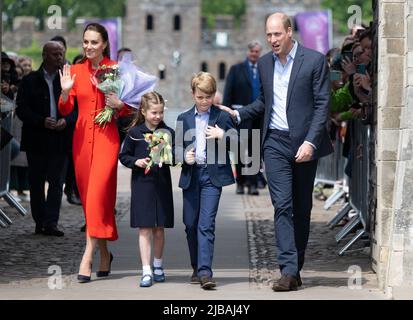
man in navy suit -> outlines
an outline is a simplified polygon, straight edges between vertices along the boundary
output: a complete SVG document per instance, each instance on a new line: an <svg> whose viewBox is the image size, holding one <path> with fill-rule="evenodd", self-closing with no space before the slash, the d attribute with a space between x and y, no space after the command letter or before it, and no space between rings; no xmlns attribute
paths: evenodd
<svg viewBox="0 0 413 320"><path fill-rule="evenodd" d="M200 72L191 80L192 93L195 104L192 108L178 116L176 130L175 153L177 162L183 162L179 185L183 190L183 217L193 272L190 283L200 284L202 289L209 290L215 287L216 283L213 279L212 265L215 235L215 220L223 186L234 184L234 180L229 157L229 149L231 142L237 143L237 133L233 121L228 113L222 111L212 104L216 90L216 81L209 73Z"/></svg>
<svg viewBox="0 0 413 320"><path fill-rule="evenodd" d="M243 62L236 64L231 67L226 80L223 100L223 104L230 107L235 110L251 103L258 97L260 90L260 79L257 67L257 62L260 56L263 47L259 41L253 40L248 45L247 57ZM245 135L240 135L239 144L238 160L236 164L236 179L237 185L236 194L244 194L244 187L248 186L248 194L253 195L258 195L257 184L257 179L258 171L254 169L259 169L260 165L256 166L249 164L245 156L246 151L248 157L252 157L252 145L253 141L252 136L253 129L260 129L261 125L260 119L243 121L238 128L248 133Z"/></svg>
<svg viewBox="0 0 413 320"><path fill-rule="evenodd" d="M326 129L330 94L330 86L328 66L325 56L313 50L305 48L292 38L292 27L290 18L282 13L274 13L266 20L266 37L273 50L258 60L258 68L262 85L259 96L255 102L237 111L224 107L238 122L263 116L263 137L262 148L270 193L275 212L274 217L278 262L282 276L272 287L274 291L285 291L296 290L302 284L300 274L304 261L305 250L308 242L312 204L312 194L317 165L317 159L334 151Z"/></svg>

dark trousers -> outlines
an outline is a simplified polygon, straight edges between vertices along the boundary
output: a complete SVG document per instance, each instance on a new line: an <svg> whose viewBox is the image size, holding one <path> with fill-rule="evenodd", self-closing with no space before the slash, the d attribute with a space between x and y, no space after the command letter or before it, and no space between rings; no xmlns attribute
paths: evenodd
<svg viewBox="0 0 413 320"><path fill-rule="evenodd" d="M253 125L251 119L243 122L239 130L247 130L248 134L243 133L238 140L238 157L236 165L235 163L236 173L236 182L241 185L248 186L257 186L257 178L258 172L253 174L251 168L249 173L247 169L252 167L252 163L247 163L247 157L252 158L252 145L253 141L252 136ZM253 159L252 161L257 161L257 159Z"/></svg>
<svg viewBox="0 0 413 320"><path fill-rule="evenodd" d="M72 195L79 197L79 194L78 190L75 176L75 172L72 153L69 153L67 158L68 158L67 168L66 172L65 183L64 193L69 197Z"/></svg>
<svg viewBox="0 0 413 320"><path fill-rule="evenodd" d="M213 276L212 265L214 246L215 234L215 221L222 189L213 185L210 180L207 169L194 166L190 186L187 190L183 190L183 219L190 255L191 265L193 269L198 271L198 276Z"/></svg>
<svg viewBox="0 0 413 320"><path fill-rule="evenodd" d="M63 191L63 185L66 172L67 162L67 154L43 154L27 152L27 156L29 172L30 192L30 203L32 215L35 222L38 227L45 227L45 228L57 226ZM45 186L46 180L48 183L47 197L45 197Z"/></svg>
<svg viewBox="0 0 413 320"><path fill-rule="evenodd" d="M312 195L313 187L317 166L317 160L301 163L295 163L295 154L291 147L291 141L287 133L281 132L277 130L272 130L268 134L263 146L265 165L269 189L274 210L274 222L278 263L282 274L289 274L295 276L302 268L304 263L305 251L308 241L309 235L312 204Z"/></svg>

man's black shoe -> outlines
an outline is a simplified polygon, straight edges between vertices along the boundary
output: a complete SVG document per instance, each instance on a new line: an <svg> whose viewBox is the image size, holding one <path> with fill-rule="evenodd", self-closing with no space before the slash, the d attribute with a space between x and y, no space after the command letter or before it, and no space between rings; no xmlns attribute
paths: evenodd
<svg viewBox="0 0 413 320"><path fill-rule="evenodd" d="M71 204L76 205L80 205L82 204L79 197L76 194L72 193L69 195L67 195L67 201Z"/></svg>
<svg viewBox="0 0 413 320"><path fill-rule="evenodd" d="M49 228L45 228L43 232L44 235L60 237L64 236L64 233L61 231L56 227L47 227Z"/></svg>
<svg viewBox="0 0 413 320"><path fill-rule="evenodd" d="M190 279L190 283L193 284L200 284L200 279L197 274L197 272L198 271L194 270Z"/></svg>
<svg viewBox="0 0 413 320"><path fill-rule="evenodd" d="M297 281L297 280L294 276L288 275L282 275L282 276L272 287L273 291L279 292L290 291L296 291L298 286Z"/></svg>
<svg viewBox="0 0 413 320"><path fill-rule="evenodd" d="M237 184L236 193L237 194L244 194L244 186L241 184Z"/></svg>
<svg viewBox="0 0 413 320"><path fill-rule="evenodd" d="M267 184L267 182L262 173L260 173L262 172L258 173L257 178L257 188L260 189L265 189Z"/></svg>
<svg viewBox="0 0 413 320"><path fill-rule="evenodd" d="M259 191L258 191L256 186L254 185L253 185L249 187L248 190L248 194L251 195L259 195Z"/></svg>
<svg viewBox="0 0 413 320"><path fill-rule="evenodd" d="M35 230L35 234L43 234L43 227L39 226L36 225Z"/></svg>
<svg viewBox="0 0 413 320"><path fill-rule="evenodd" d="M204 276L205 277L201 277L200 280L201 288L205 290L210 290L216 287L216 284L214 280L210 277Z"/></svg>
<svg viewBox="0 0 413 320"><path fill-rule="evenodd" d="M265 183L262 181L257 181L257 188L260 189L265 189L266 187L266 183Z"/></svg>
<svg viewBox="0 0 413 320"><path fill-rule="evenodd" d="M298 271L296 279L297 281L297 286L300 287L302 286L302 282L301 277L299 272Z"/></svg>

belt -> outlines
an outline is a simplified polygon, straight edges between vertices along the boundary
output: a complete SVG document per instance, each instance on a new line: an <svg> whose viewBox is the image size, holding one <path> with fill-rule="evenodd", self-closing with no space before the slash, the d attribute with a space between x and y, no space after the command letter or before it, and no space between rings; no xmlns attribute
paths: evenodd
<svg viewBox="0 0 413 320"><path fill-rule="evenodd" d="M288 137L290 136L290 132L288 131L281 130L277 129L268 129L268 131L270 134L274 134L273 133L278 135Z"/></svg>

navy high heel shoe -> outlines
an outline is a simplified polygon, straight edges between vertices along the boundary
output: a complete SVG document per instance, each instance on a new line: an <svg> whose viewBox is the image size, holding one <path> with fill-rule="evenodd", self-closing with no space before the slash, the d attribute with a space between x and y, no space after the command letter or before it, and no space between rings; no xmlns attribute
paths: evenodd
<svg viewBox="0 0 413 320"><path fill-rule="evenodd" d="M89 276L78 274L77 279L79 283L86 283L91 281L91 275ZM91 264L91 268L92 270L92 266Z"/></svg>
<svg viewBox="0 0 413 320"><path fill-rule="evenodd" d="M79 274L78 274L77 278L79 283L86 283L91 281L91 276L87 276Z"/></svg>
<svg viewBox="0 0 413 320"><path fill-rule="evenodd" d="M97 271L96 274L97 277L105 277L109 276L109 275L111 271L111 264L113 260L113 256L111 252L110 255L110 261L109 270L107 271Z"/></svg>

